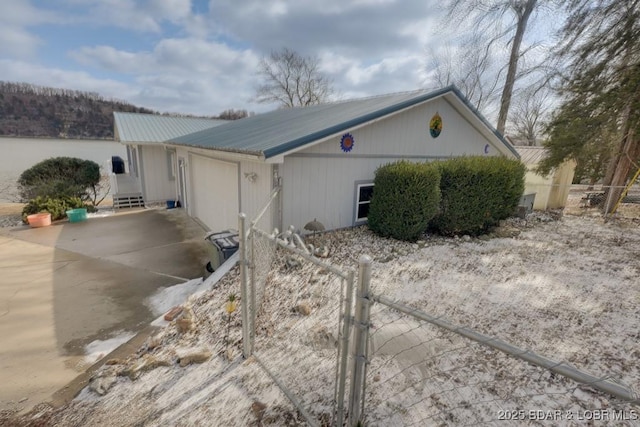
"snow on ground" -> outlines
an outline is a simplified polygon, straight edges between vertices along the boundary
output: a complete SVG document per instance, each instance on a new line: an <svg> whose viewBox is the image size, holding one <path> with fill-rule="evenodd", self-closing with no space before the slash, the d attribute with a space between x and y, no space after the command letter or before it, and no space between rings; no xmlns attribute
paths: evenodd
<svg viewBox="0 0 640 427"><path fill-rule="evenodd" d="M85 346L85 356L81 362L81 366L88 367L92 365L100 359L114 350L121 345L125 343L136 335L132 332L121 331L114 333L111 338L104 340L96 340Z"/></svg>
<svg viewBox="0 0 640 427"><path fill-rule="evenodd" d="M448 239L432 236L414 244L378 238L363 227L315 236L331 246L330 263L354 268L362 253L373 257L372 291L423 311L531 351L638 389L640 384L640 227L638 220L613 220L606 223L597 215L555 217L537 214L525 220L512 220L490 237ZM224 308L230 294L240 295L237 266L212 290L189 300L195 327L182 333L174 321L127 360L105 366L93 381L93 389L111 388L103 397L86 388L75 401L58 411L41 410L40 419L59 426L93 425L110 426L135 425L305 425L303 418L254 359L242 360L240 303L230 315ZM592 415L598 410L624 409L628 420L614 423L552 418L545 421L526 419L520 425L639 425L640 408L623 404L571 381L450 334L414 322L375 303L372 309L371 342L374 352L369 369L365 413L371 425L450 425L499 424L500 411L541 410L571 412L574 417ZM255 354L284 382L290 386L318 419L329 421L334 378L336 310L327 305L340 290L336 282L308 264L293 268L281 255L272 268L258 323L261 327ZM298 305L305 302L311 310L310 316L302 315Z"/></svg>
<svg viewBox="0 0 640 427"><path fill-rule="evenodd" d="M147 298L144 302L155 316L160 316L175 306L181 305L191 295L195 293L203 282L203 278L196 278L183 283L164 288L161 288L151 296Z"/></svg>

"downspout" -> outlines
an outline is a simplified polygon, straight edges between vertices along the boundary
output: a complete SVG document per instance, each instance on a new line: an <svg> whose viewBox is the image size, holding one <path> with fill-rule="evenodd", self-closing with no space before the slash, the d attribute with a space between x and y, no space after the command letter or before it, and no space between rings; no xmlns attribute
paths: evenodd
<svg viewBox="0 0 640 427"><path fill-rule="evenodd" d="M279 230L283 230L283 190L282 184L283 180L279 173L279 165L275 164L273 166L273 182L272 186L274 189L279 187L280 189L279 193L277 197L276 210L274 217L272 220L272 229L276 228Z"/></svg>

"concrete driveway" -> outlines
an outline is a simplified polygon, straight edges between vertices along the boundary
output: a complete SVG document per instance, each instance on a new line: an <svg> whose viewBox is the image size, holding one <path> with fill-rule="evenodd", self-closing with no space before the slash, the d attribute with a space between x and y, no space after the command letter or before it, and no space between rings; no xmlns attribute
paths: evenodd
<svg viewBox="0 0 640 427"><path fill-rule="evenodd" d="M103 218L91 218L85 222L71 224L66 222L39 229L24 227L0 230L0 410L26 410L45 400L87 368L83 362L87 344L123 333L133 334L139 331L155 317L144 303L145 299L161 288L181 283L202 276L207 257L203 229L179 209L169 211L157 209L126 213Z"/></svg>

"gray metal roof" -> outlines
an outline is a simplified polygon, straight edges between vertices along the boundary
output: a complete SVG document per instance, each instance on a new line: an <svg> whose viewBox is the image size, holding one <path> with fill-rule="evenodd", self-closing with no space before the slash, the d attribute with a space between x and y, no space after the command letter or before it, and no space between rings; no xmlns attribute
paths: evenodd
<svg viewBox="0 0 640 427"><path fill-rule="evenodd" d="M317 140L337 133L437 97L447 95L469 109L474 117L482 122L492 134L508 147L515 156L520 157L511 145L475 110L455 87L451 86L434 92L424 91L394 94L305 107L282 109L230 122L225 125L170 139L171 144L184 145L259 155L269 158L303 146Z"/></svg>
<svg viewBox="0 0 640 427"><path fill-rule="evenodd" d="M227 120L222 120L203 118L181 117L147 114L118 112L114 112L114 117L117 139L121 142L127 143L132 142L142 143L147 142L162 142L185 135L204 130L227 123Z"/></svg>

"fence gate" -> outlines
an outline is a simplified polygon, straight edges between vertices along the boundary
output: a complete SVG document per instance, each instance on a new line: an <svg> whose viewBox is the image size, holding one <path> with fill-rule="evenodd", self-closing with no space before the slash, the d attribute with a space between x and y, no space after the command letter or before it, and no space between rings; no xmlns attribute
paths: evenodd
<svg viewBox="0 0 640 427"><path fill-rule="evenodd" d="M338 268L311 253L312 249L301 236L290 229L282 233L266 229L271 222L265 221L263 215L273 210L278 194L277 189L258 216L247 226L244 215L240 214L240 253L242 290L243 308L243 350L245 357L253 356L295 406L310 425L343 425L346 415L346 404L349 355L349 331L354 289L354 271Z"/></svg>

